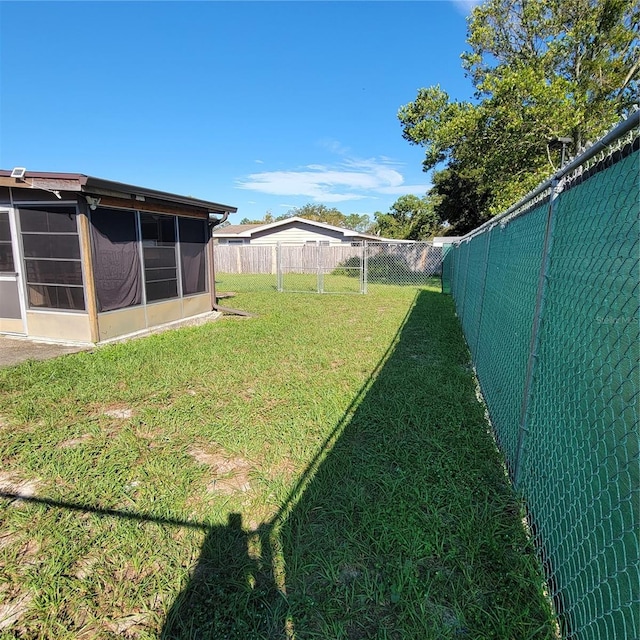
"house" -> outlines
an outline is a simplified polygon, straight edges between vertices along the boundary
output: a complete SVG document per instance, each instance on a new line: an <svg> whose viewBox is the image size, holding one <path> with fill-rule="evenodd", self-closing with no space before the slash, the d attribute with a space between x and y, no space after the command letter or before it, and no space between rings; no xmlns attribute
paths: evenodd
<svg viewBox="0 0 640 640"><path fill-rule="evenodd" d="M445 236L439 237L435 236L432 241L434 247L445 247L445 246L449 247L454 244L458 242L463 236Z"/></svg>
<svg viewBox="0 0 640 640"><path fill-rule="evenodd" d="M354 242L370 241L375 242L411 243L413 241L392 240L299 217L293 217L271 223L257 224L233 225L215 229L212 234L218 244L241 245L289 244L296 245L312 244L349 245Z"/></svg>
<svg viewBox="0 0 640 640"><path fill-rule="evenodd" d="M48 340L81 343L98 343L146 332L157 327L208 316L215 305L211 226L223 222L235 207L73 173L43 173L17 168L12 171L0 170L0 333Z"/></svg>

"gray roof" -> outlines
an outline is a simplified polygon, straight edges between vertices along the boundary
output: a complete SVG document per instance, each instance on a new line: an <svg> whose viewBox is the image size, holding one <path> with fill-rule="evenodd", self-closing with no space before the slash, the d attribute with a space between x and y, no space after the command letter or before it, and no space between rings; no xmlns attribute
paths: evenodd
<svg viewBox="0 0 640 640"><path fill-rule="evenodd" d="M260 224L249 224L227 225L228 226L214 228L212 234L217 235L238 234L252 229L264 226L266 225L262 223Z"/></svg>
<svg viewBox="0 0 640 640"><path fill-rule="evenodd" d="M23 180L10 179L11 171L5 170L0 170L0 176L3 186L10 186L20 188L43 188L51 190L70 191L77 191L83 193L106 194L110 192L116 194L144 198L151 198L168 202L202 208L217 213L235 213L238 209L232 206L148 188L92 177L85 174L31 171L27 170Z"/></svg>
<svg viewBox="0 0 640 640"><path fill-rule="evenodd" d="M302 224L307 225L336 233L342 233L345 239L362 240L367 240L378 242L411 243L415 241L405 240L393 240L332 225L322 222L296 216L267 223L238 225L231 225L219 228L214 230L213 235L220 237L243 238L251 238L254 231L259 229L265 232L273 230L283 226Z"/></svg>
<svg viewBox="0 0 640 640"><path fill-rule="evenodd" d="M447 244L451 244L456 242L459 241L462 236L440 236L438 237L434 237L432 241L435 243L437 242Z"/></svg>

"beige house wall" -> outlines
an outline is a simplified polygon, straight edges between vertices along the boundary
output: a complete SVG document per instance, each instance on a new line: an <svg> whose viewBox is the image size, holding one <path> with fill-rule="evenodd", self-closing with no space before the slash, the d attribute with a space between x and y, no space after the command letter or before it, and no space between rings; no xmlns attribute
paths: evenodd
<svg viewBox="0 0 640 640"><path fill-rule="evenodd" d="M205 293L207 294L195 295L183 298L183 312L182 317L186 318L211 311L211 302L210 293Z"/></svg>
<svg viewBox="0 0 640 640"><path fill-rule="evenodd" d="M187 297L183 299L175 299L151 304L146 307L139 306L113 311L98 313L99 341L103 342L153 329L158 326L200 315L211 311L211 303L209 293Z"/></svg>
<svg viewBox="0 0 640 640"><path fill-rule="evenodd" d="M155 326L172 322L182 318L182 301L180 298L151 304L147 306L147 329Z"/></svg>
<svg viewBox="0 0 640 640"><path fill-rule="evenodd" d="M104 341L143 330L146 328L146 319L144 307L139 306L98 314L99 341Z"/></svg>
<svg viewBox="0 0 640 640"><path fill-rule="evenodd" d="M32 338L66 342L92 343L90 320L87 313L67 313L52 311L39 311L27 310L26 314L27 328L27 335Z"/></svg>
<svg viewBox="0 0 640 640"><path fill-rule="evenodd" d="M328 242L331 244L339 244L350 243L352 239L345 239L343 235L329 230L324 230L310 225L305 228L298 226L276 230L262 234L255 234L251 239L250 244L252 245L281 243L286 244L303 244L310 241L316 241Z"/></svg>
<svg viewBox="0 0 640 640"><path fill-rule="evenodd" d="M9 333L24 334L24 328L23 324L22 319L14 319L0 318L0 333Z"/></svg>

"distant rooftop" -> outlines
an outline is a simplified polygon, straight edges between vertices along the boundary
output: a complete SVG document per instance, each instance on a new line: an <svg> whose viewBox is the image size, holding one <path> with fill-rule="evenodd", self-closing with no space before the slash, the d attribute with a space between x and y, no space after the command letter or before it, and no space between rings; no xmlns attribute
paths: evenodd
<svg viewBox="0 0 640 640"><path fill-rule="evenodd" d="M258 224L247 224L229 225L221 227L214 228L213 233L214 235L229 234L237 234L257 228L264 226L267 223L262 223Z"/></svg>

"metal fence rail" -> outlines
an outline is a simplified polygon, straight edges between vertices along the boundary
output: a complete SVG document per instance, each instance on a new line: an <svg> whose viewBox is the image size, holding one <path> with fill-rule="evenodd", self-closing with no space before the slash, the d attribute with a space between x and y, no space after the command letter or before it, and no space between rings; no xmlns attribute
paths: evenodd
<svg viewBox="0 0 640 640"><path fill-rule="evenodd" d="M302 245L279 244L267 245L215 245L214 252L217 290L245 291L272 290L295 292L339 293L367 293L369 286L381 285L423 286L431 283L432 279L440 275L442 266L442 249L426 242L406 243L382 242L355 242L350 244L332 245L309 243Z"/></svg>
<svg viewBox="0 0 640 640"><path fill-rule="evenodd" d="M292 292L341 293L364 293L363 266L365 248L362 243L354 243L346 245L331 245L310 243L303 245L279 245L277 249L278 255L278 290Z"/></svg>
<svg viewBox="0 0 640 640"><path fill-rule="evenodd" d="M565 639L638 639L640 627L640 510L638 440L640 387L639 352L640 265L638 180L640 173L638 111L588 152L575 160L520 203L462 239L446 256L443 267L443 290L451 289L496 435L516 487L524 498L531 528L546 574Z"/></svg>

